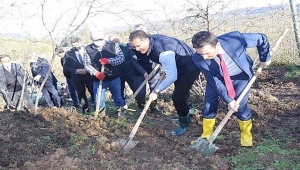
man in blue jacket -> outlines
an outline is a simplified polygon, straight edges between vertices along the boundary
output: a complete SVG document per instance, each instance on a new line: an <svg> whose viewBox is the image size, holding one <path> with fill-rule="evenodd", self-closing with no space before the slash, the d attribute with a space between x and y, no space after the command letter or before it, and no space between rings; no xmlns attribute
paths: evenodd
<svg viewBox="0 0 300 170"><path fill-rule="evenodd" d="M189 91L197 77L199 76L200 72L197 68L192 61L192 56L195 51L183 42L177 39L163 35L155 34L157 35L150 35L141 30L136 30L131 33L129 39L131 45L134 50L146 55L152 61L161 65L166 74L166 78L152 91L149 97L156 101L157 95L168 87L174 82L175 87L172 96L172 100L179 116L179 127L172 131L172 135L178 136L183 134L187 130L191 120L191 118L188 113L190 108L187 102L187 98Z"/></svg>
<svg viewBox="0 0 300 170"><path fill-rule="evenodd" d="M204 74L207 81L205 96L202 113L203 117L203 131L201 137L209 139L212 134L215 123L215 119L217 112L220 98L228 104L228 109L236 112L241 133L241 146L251 146L253 145L251 132L252 124L251 118L252 114L247 104L249 96L249 91L238 105L235 101L253 75L253 61L246 52L246 48L256 47L259 55L260 64L263 68L270 64L271 60L270 51L270 46L267 38L264 34L258 33L248 33L232 32L216 37L213 33L206 31L200 31L193 36L192 41L193 47L197 50L193 57L193 61L202 72ZM225 71L222 70L226 67Z"/></svg>
<svg viewBox="0 0 300 170"><path fill-rule="evenodd" d="M148 76L155 67L157 63L154 63L150 61L146 54L143 54L135 50L130 49L129 48L128 53L131 59L131 63L133 67L133 71L135 75L135 90L137 90L145 80L145 79L149 78L148 81L150 92L152 92L157 85L157 82L158 84L160 77L159 70L151 77ZM135 97L139 110L139 112L143 110L145 105L146 89L146 84ZM159 112L161 111L159 107L158 108L157 100L154 100L150 105L150 110L153 112ZM138 24L134 26L134 30L141 30L145 32L145 33L149 33L146 27L142 24Z"/></svg>

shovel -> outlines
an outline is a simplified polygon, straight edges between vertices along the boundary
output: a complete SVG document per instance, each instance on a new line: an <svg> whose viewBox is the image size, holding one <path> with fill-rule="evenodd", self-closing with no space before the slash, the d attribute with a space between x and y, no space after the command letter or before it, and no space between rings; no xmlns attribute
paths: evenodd
<svg viewBox="0 0 300 170"><path fill-rule="evenodd" d="M102 93L101 95L102 91L102 86L103 80L100 80L98 89L97 94L96 107L95 111L95 115L93 116L97 117L98 115L100 104L101 97ZM105 72L104 71L105 65L103 64L101 68L101 73Z"/></svg>
<svg viewBox="0 0 300 170"><path fill-rule="evenodd" d="M150 98L147 102L144 108L137 121L128 138L128 140L121 139L120 142L120 143L123 147L124 152L126 153L130 151L137 145L139 141L134 141L132 140L136 133L146 113L150 105L153 100Z"/></svg>
<svg viewBox="0 0 300 170"><path fill-rule="evenodd" d="M219 149L220 148L214 145L213 142L222 129L229 119L234 112L235 111L229 110L224 118L215 130L209 139L207 140L200 137L197 140L193 141L190 147L191 149L195 149L199 151L200 152L202 156L209 156L211 155ZM260 65L254 76L250 79L248 83L239 96L236 101L237 104L239 104L249 90L252 85L260 72L262 71L262 67Z"/></svg>

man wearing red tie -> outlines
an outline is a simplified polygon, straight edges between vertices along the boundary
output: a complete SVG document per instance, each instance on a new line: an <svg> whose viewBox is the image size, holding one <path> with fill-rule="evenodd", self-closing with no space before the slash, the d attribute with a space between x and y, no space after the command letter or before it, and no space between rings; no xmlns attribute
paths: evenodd
<svg viewBox="0 0 300 170"><path fill-rule="evenodd" d="M237 31L228 33L217 37L212 33L208 31L200 31L193 36L192 41L193 47L197 50L192 59L194 63L203 73L207 81L205 96L202 113L203 117L203 131L201 137L209 139L212 134L215 123L215 119L217 112L220 98L228 104L228 109L236 112L241 133L241 146L253 146L251 130L252 126L252 119L251 121L252 114L247 104L250 92L248 92L239 104L235 101L253 75L253 62L249 55L246 52L246 48L251 48L256 47L259 55L260 64L263 68L271 63L270 46L267 37L261 33L241 33Z"/></svg>

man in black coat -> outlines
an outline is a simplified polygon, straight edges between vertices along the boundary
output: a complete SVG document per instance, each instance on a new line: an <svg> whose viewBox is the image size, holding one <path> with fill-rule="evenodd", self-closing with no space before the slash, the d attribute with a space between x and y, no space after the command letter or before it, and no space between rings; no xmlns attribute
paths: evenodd
<svg viewBox="0 0 300 170"><path fill-rule="evenodd" d="M94 100L93 85L93 81L91 75L88 73L83 64L83 58L88 55L85 50L81 43L81 39L77 37L72 37L71 40L71 44L73 48L65 54L66 56L66 61L63 67L63 68L71 74L71 79L74 84L78 97L80 103L81 101L82 109L82 113L85 114L87 110L88 112L89 105L88 100L86 94L86 89L87 87L93 102Z"/></svg>

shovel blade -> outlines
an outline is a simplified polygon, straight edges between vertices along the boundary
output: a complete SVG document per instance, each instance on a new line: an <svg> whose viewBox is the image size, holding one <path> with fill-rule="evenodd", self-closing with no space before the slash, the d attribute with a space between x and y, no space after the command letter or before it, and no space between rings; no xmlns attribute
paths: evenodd
<svg viewBox="0 0 300 170"><path fill-rule="evenodd" d="M122 139L120 140L119 141L125 153L127 153L131 151L139 142L140 141L135 141Z"/></svg>
<svg viewBox="0 0 300 170"><path fill-rule="evenodd" d="M203 156L210 156L214 154L219 148L220 147L215 146L215 144L209 142L205 139L199 137L197 140L193 141L191 145L190 146L191 149L195 149Z"/></svg>

